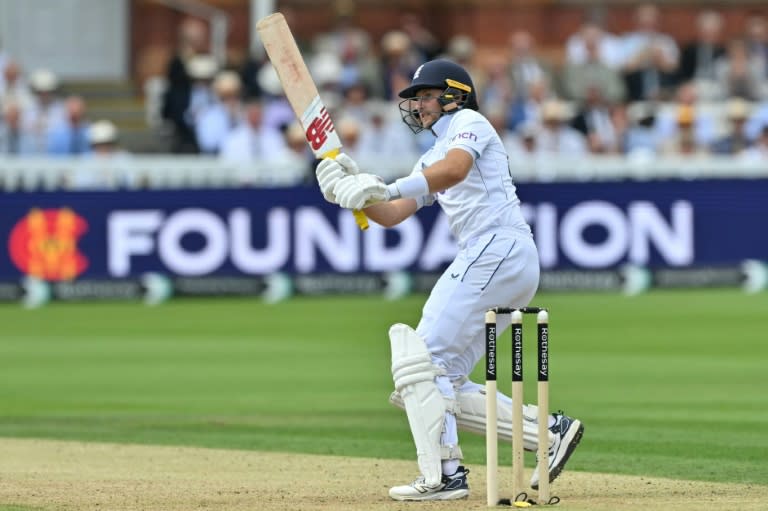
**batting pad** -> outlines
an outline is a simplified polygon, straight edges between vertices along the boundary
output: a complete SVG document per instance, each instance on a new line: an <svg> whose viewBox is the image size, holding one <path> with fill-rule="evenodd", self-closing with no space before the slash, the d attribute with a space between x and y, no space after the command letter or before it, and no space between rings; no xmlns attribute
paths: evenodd
<svg viewBox="0 0 768 511"><path fill-rule="evenodd" d="M466 431L482 435L486 435L486 395L484 387L478 385L476 389L468 390L458 390L456 394L457 409L456 414L456 421L460 430ZM497 428L499 439L512 444L512 412L510 398L500 393L498 395ZM523 437L525 450L536 451L538 444L537 409L536 405L524 405ZM390 403L399 408L405 409L405 405L399 391L394 391L389 398ZM548 440L550 446L552 441L552 434Z"/></svg>
<svg viewBox="0 0 768 511"><path fill-rule="evenodd" d="M435 382L435 377L443 371L433 365L424 340L411 328L403 324L394 324L389 331L392 355L392 372L395 388L402 398L417 452L418 464L427 486L436 486L441 482L442 476L440 440L446 413L445 401Z"/></svg>

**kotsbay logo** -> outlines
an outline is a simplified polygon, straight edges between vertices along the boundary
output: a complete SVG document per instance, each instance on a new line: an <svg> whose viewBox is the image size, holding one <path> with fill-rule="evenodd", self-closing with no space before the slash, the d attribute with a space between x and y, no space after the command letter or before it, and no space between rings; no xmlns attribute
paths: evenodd
<svg viewBox="0 0 768 511"><path fill-rule="evenodd" d="M78 251L77 243L79 238L88 230L88 223L68 207L59 209L33 209L12 228L8 244L10 257L15 266L22 272L28 275L50 281L71 280L83 273L88 266L88 259Z"/></svg>

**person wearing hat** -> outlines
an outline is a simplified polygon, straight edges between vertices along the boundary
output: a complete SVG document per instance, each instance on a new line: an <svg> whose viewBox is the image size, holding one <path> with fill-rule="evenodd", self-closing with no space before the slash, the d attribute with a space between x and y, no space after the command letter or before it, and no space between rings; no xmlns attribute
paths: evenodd
<svg viewBox="0 0 768 511"><path fill-rule="evenodd" d="M728 100L726 104L725 115L728 122L728 131L726 135L715 142L712 147L713 152L717 154L723 154L734 155L740 153L750 146L750 143L745 132L745 126L751 112L751 104L742 98L735 97Z"/></svg>
<svg viewBox="0 0 768 511"><path fill-rule="evenodd" d="M530 228L523 216L507 154L495 128L479 111L475 88L469 73L461 66L444 58L426 62L415 70L410 85L399 91L401 119L415 133L426 132L432 135L433 145L418 159L411 174L386 185L379 176L362 171L354 160L345 154L321 160L315 171L324 198L347 209L363 209L369 218L383 227L392 227L410 218L421 208L438 203L459 246L456 258L439 278L422 309L422 316L416 328L398 322L389 329L395 390L389 402L405 410L417 450L420 476L409 484L391 487L388 495L395 500L433 501L463 499L469 495L468 470L461 464L462 452L459 444L458 427L473 430L467 421L471 417L485 425L485 389L468 377L484 354L485 339L482 318L487 309L503 304L514 307L526 306L536 294L539 282L539 257ZM537 424L529 407L530 421L524 421L525 448L534 449L544 441L551 451L550 465L535 469L530 485L538 489L539 473L551 480L558 476L583 434L582 422L560 412L547 416L548 438L539 438ZM509 406L510 399L501 393L498 398ZM499 334L510 324L500 324Z"/></svg>
<svg viewBox="0 0 768 511"><path fill-rule="evenodd" d="M135 188L135 179L131 171L130 154L119 146L119 130L111 120L101 119L90 124L87 133L87 139L91 150L82 160L71 177L70 186L77 189L111 189L127 187Z"/></svg>
<svg viewBox="0 0 768 511"><path fill-rule="evenodd" d="M23 111L22 123L33 137L35 152L41 154L45 154L47 150L48 138L48 132L51 127L66 122L66 109L63 101L58 97L59 81L55 73L47 69L37 69L30 76L30 88L33 93L33 100L31 105Z"/></svg>

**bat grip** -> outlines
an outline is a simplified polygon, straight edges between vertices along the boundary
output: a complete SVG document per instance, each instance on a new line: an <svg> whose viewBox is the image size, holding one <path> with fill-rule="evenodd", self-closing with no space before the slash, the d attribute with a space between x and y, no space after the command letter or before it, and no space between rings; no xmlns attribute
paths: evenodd
<svg viewBox="0 0 768 511"><path fill-rule="evenodd" d="M369 228L369 224L368 219L365 214L362 210L352 210L354 217L359 228L364 231ZM323 155L324 158L334 158L340 153L340 149L335 149L328 152Z"/></svg>
<svg viewBox="0 0 768 511"><path fill-rule="evenodd" d="M364 212L360 210L353 210L353 214L357 224L362 231L367 230L369 226L368 219Z"/></svg>

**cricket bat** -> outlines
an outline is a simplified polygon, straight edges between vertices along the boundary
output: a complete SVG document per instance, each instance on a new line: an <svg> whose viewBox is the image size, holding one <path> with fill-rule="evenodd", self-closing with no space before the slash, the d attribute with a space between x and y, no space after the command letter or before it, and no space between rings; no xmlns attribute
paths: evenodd
<svg viewBox="0 0 768 511"><path fill-rule="evenodd" d="M316 158L335 157L340 151L342 145L329 114L321 100L316 86L303 59L293 36L283 15L278 12L265 17L258 21L256 27L271 62L277 73L287 98L305 133L306 138ZM368 219L362 211L354 210L353 214L359 227L363 230L368 229Z"/></svg>

